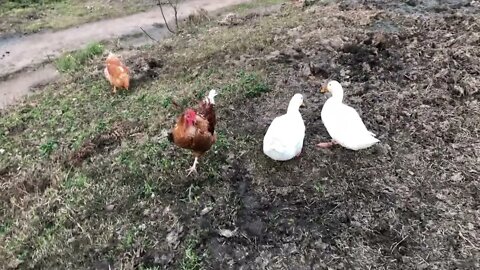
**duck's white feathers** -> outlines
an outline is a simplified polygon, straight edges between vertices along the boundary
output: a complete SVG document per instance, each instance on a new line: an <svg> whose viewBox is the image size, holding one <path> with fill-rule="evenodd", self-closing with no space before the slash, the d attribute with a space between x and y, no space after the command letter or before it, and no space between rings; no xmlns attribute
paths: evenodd
<svg viewBox="0 0 480 270"><path fill-rule="evenodd" d="M275 160L282 161L291 159L300 154L303 146L303 142L305 134L305 125L300 112L296 111L297 112L290 112L284 115L274 118L265 135L263 143L263 151L266 155Z"/></svg>
<svg viewBox="0 0 480 270"><path fill-rule="evenodd" d="M375 138L375 134L369 131L355 109L334 99L330 98L324 105L321 113L322 121L332 139L344 147L353 150L358 150L367 148L380 141Z"/></svg>

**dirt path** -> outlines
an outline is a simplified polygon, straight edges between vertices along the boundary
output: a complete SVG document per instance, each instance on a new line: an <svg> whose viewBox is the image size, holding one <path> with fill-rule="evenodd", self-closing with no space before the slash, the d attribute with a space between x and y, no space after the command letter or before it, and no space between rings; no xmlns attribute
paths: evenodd
<svg viewBox="0 0 480 270"><path fill-rule="evenodd" d="M56 79L59 75L54 66L50 64L39 68L35 70L22 72L14 75L4 82L0 82L0 109L4 108L11 104L13 104L20 98L33 92L32 87L47 83L51 81Z"/></svg>
<svg viewBox="0 0 480 270"><path fill-rule="evenodd" d="M140 27L144 28L147 32L155 34L155 38L161 38L168 34L166 27L154 26L163 22L159 7L150 11L119 18L89 23L79 26L55 32L46 32L20 37L16 37L0 40L0 78L6 77L10 74L17 73L0 84L0 109L1 109L28 93L30 88L40 83L44 83L46 78L52 79L57 75L55 70L51 68L40 68L33 72L24 70L38 65L58 56L64 52L79 49L92 42L113 39L131 35L141 32ZM184 18L201 7L209 12L248 1L250 0L192 0L179 4L179 18ZM168 9L164 12L167 20L172 20L174 16L172 10ZM141 45L149 40L136 38L133 42L137 45Z"/></svg>

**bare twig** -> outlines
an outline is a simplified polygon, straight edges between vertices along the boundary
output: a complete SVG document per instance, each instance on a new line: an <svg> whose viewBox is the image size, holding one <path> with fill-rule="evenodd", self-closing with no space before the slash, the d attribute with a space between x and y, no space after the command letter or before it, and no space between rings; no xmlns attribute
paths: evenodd
<svg viewBox="0 0 480 270"><path fill-rule="evenodd" d="M463 235L461 231L458 231L459 236L464 240L470 244L472 248L476 250L480 250L480 248L476 246L475 245L474 243ZM462 228L459 224L460 229L462 229Z"/></svg>
<svg viewBox="0 0 480 270"><path fill-rule="evenodd" d="M175 0L175 3L172 2L174 1L169 0L168 1L174 12L175 22L176 29L178 29L178 13L177 8L178 4L178 0Z"/></svg>
<svg viewBox="0 0 480 270"><path fill-rule="evenodd" d="M399 241L393 244L390 249L390 251L392 254L394 250L409 236L407 235Z"/></svg>
<svg viewBox="0 0 480 270"><path fill-rule="evenodd" d="M175 26L177 30L178 28L178 9L177 11L178 0L175 0L175 2L174 4L171 0L167 0L167 3L163 2L160 0L158 0L158 4L157 4L160 8L163 19L168 30L170 32L174 34L176 34L176 31L172 30L169 25L164 13L163 7L162 6L166 4L169 4L172 8L174 12L175 22Z"/></svg>
<svg viewBox="0 0 480 270"><path fill-rule="evenodd" d="M178 11L177 13L178 9L177 11L178 2L179 0L174 1L176 2L175 5L175 19L177 30L178 28L178 15L177 17Z"/></svg>
<svg viewBox="0 0 480 270"><path fill-rule="evenodd" d="M158 40L157 40L151 36L141 27L139 28L152 40L156 42L158 42Z"/></svg>

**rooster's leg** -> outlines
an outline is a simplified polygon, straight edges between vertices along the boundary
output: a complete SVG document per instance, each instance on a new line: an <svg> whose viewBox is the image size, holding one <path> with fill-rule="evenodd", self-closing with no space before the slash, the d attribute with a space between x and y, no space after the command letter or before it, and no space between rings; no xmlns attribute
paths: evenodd
<svg viewBox="0 0 480 270"><path fill-rule="evenodd" d="M322 148L329 148L335 145L336 144L338 143L333 140L330 142L325 142L319 143L315 146Z"/></svg>
<svg viewBox="0 0 480 270"><path fill-rule="evenodd" d="M115 94L116 94L116 86L113 86L113 88L112 93Z"/></svg>
<svg viewBox="0 0 480 270"><path fill-rule="evenodd" d="M186 171L188 172L187 176L188 176L193 172L197 173L196 166L198 163L198 157L195 157L194 163L193 163L192 167L191 167L187 170Z"/></svg>

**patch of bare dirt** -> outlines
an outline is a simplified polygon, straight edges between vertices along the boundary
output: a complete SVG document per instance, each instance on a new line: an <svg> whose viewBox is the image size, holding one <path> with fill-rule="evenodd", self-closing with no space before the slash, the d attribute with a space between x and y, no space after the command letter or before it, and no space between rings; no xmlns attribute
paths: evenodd
<svg viewBox="0 0 480 270"><path fill-rule="evenodd" d="M10 211L15 211L23 208L30 204L37 196L41 196L49 187L55 187L58 183L58 179L54 177L52 172L44 168L34 168L24 171L20 171L12 164L0 169L0 180L2 184L0 186L0 204L3 214Z"/></svg>
<svg viewBox="0 0 480 270"><path fill-rule="evenodd" d="M134 134L136 134L142 131L144 127L141 123L135 122L124 121L115 123L111 129L107 131L97 135L93 138L85 141L79 149L70 154L68 158L67 164L74 166L80 166L84 160L88 158L96 153L101 151L110 146L114 145L118 143L123 139Z"/></svg>

